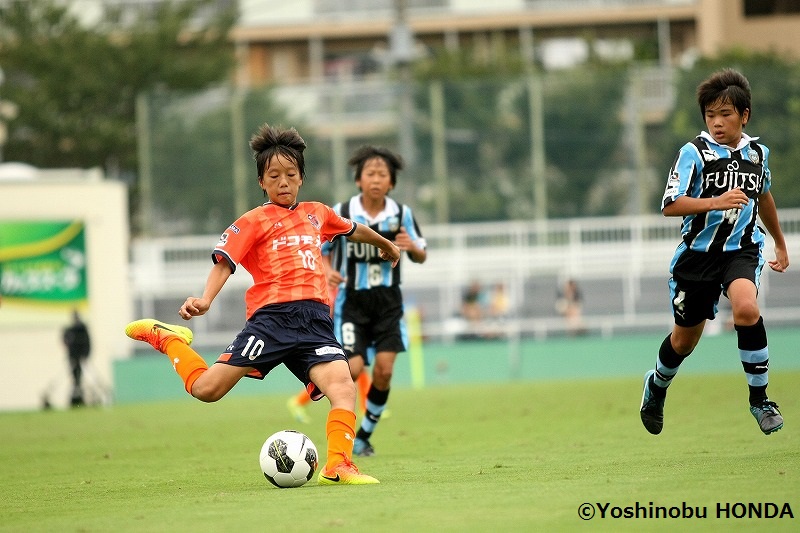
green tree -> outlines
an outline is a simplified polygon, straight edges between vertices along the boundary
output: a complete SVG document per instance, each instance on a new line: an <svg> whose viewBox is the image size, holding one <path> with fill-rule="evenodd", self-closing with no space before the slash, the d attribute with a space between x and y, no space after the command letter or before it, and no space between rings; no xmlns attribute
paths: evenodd
<svg viewBox="0 0 800 533"><path fill-rule="evenodd" d="M549 216L554 217L570 217L612 215L620 213L628 198L607 193L613 185L600 177L604 171L627 165L616 153L622 145L622 127L620 112L627 77L622 66L593 66L552 74L548 78L544 100L544 123L546 156L551 169L548 176ZM590 197L598 191L605 200L594 206Z"/></svg>
<svg viewBox="0 0 800 533"><path fill-rule="evenodd" d="M157 87L186 90L203 88L228 78L234 63L232 46L227 37L237 15L231 10L209 14L214 0L194 0L158 3L147 17L143 11L131 22L118 10L106 11L100 20L88 27L73 14L68 3L51 0L0 3L0 63L6 75L6 82L2 88L4 98L18 104L19 116L9 124L10 136L4 151L5 159L21 161L43 168L83 167L101 166L110 174L134 171L136 167L135 101L138 94Z"/></svg>
<svg viewBox="0 0 800 533"><path fill-rule="evenodd" d="M311 130L295 122L289 122L287 112L277 104L271 88L256 89L245 93L241 106L242 124L235 125L232 119L232 106L237 102L227 87L201 93L170 92L158 91L149 95L152 138L153 186L158 192L153 199L161 227L171 235L181 234L218 233L241 214L235 211L233 170L235 156L243 163L246 179L246 201L248 208L253 208L265 201L257 182L256 169L248 143L252 134L265 122L275 125L296 127L308 145L305 153L307 176L301 191L301 199L334 201L327 174L319 170L326 168L328 157L326 147L311 135ZM234 146L233 127L242 127L238 137L245 140L241 146Z"/></svg>
<svg viewBox="0 0 800 533"><path fill-rule="evenodd" d="M527 173L525 167L529 144L526 123L520 119L518 97L524 89L520 79L526 67L520 55L503 50L492 57L480 57L476 50L464 49L458 51L440 53L417 65L415 75L417 82L417 108L430 109L429 88L432 82L441 82L444 95L444 117L447 142L448 188L451 221L457 222L519 218L529 213L531 203L520 189ZM431 173L433 124L428 121L417 125L420 164L416 180L428 188L436 180ZM430 200L421 203L423 208L432 209L434 201L429 194Z"/></svg>
<svg viewBox="0 0 800 533"><path fill-rule="evenodd" d="M444 87L445 118L448 141L448 175L450 200L452 221L473 221L529 218L533 211L533 188L531 172L531 110L529 104L528 69L519 54L505 52L489 61L479 62L469 50L437 56L419 68L417 78L420 82L418 106L427 109L427 85L433 81L441 81ZM589 200L597 187L602 187L600 176L620 159L614 156L621 143L620 109L625 82L624 66L593 63L573 70L537 75L542 77L545 150L547 163L548 213L549 217L585 216L616 213L624 199L593 206ZM430 124L423 124L419 141L421 156L426 161L432 160ZM434 177L421 175L421 180L432 182Z"/></svg>

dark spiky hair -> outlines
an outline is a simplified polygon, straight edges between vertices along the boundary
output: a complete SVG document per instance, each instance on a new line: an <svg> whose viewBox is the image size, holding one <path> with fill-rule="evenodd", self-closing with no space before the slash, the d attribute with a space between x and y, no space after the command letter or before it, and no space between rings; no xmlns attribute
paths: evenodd
<svg viewBox="0 0 800 533"><path fill-rule="evenodd" d="M258 179L262 178L263 174L269 163L276 156L281 155L295 162L302 178L305 179L305 165L303 153L306 147L305 141L294 128L273 127L265 122L251 138L250 144L257 167Z"/></svg>

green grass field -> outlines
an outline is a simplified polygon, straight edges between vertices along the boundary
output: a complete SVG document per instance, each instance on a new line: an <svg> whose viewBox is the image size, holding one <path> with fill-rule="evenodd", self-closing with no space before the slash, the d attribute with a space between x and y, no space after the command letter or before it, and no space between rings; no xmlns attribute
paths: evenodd
<svg viewBox="0 0 800 533"><path fill-rule="evenodd" d="M743 374L680 375L669 392L664 433L655 438L643 430L637 413L641 390L639 378L582 379L440 386L417 390L406 388L394 391L390 403L392 416L382 422L373 442L379 455L357 461L362 470L382 480L378 486L321 487L314 480L298 489L275 489L261 476L257 456L263 440L275 430L294 427L307 433L322 450L327 402L311 405L312 425L297 425L286 412L284 394L233 396L211 405L185 399L60 411L0 414L0 532L150 532L295 531L300 532L515 531L656 531L679 528L691 531L797 531L800 516L800 403L794 391L800 371L772 371L770 391L787 417L786 428L768 437L761 434L748 410ZM621 508L637 505L706 508L706 518L601 518L598 505ZM734 518L742 509L736 503L788 504L796 518ZM579 518L579 506L591 502L597 512L591 521ZM730 505L731 517L717 519L717 504Z"/></svg>

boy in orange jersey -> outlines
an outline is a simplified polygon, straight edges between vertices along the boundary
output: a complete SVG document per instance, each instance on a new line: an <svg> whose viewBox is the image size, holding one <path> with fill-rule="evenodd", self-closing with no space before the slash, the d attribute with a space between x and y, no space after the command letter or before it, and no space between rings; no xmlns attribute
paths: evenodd
<svg viewBox="0 0 800 533"><path fill-rule="evenodd" d="M297 195L305 177L304 151L306 144L295 130L277 128L264 124L250 141L257 167L259 184L270 201L244 214L223 233L212 254L213 265L201 297L188 297L178 313L185 321L204 314L239 263L253 276L254 284L246 293L246 325L211 368L190 346L194 334L187 328L147 319L132 322L125 329L130 338L147 342L170 358L187 391L202 402L219 401L243 376L262 379L281 362L305 385L314 401L327 396L331 406L326 425L327 443L327 461L318 478L319 484L374 484L378 479L361 473L351 461L356 418L354 411L356 394L345 353L335 337L328 301L327 282L321 255L321 244L338 236L376 246L384 259L396 265L401 255L398 247L368 227L339 216L328 206L315 202L297 202Z"/></svg>

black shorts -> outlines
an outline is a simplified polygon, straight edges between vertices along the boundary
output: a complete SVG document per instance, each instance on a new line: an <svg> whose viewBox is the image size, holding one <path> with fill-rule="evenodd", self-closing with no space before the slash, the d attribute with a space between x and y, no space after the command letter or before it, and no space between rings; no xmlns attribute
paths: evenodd
<svg viewBox="0 0 800 533"><path fill-rule="evenodd" d="M282 363L302 382L308 387L309 383L308 371L315 364L337 360L346 360L345 354L334 333L329 306L316 301L305 300L294 302L268 305L253 314L243 329L216 362L241 367L251 367L255 369L246 376L262 380L273 368Z"/></svg>
<svg viewBox="0 0 800 533"><path fill-rule="evenodd" d="M764 262L760 249L757 245L735 251L715 253L693 251L688 249L682 252L672 267L672 277L669 282L671 302L676 325L692 327L707 319L715 319L721 294L727 295L727 289L731 282L737 279L750 279L757 287Z"/></svg>
<svg viewBox="0 0 800 533"><path fill-rule="evenodd" d="M367 356L367 348L372 346L375 352L389 351L397 353L405 351L407 334L403 320L403 309L402 294L399 286L379 287L362 290L347 289L338 324L342 345L349 356L355 355L364 357L366 365L371 362Z"/></svg>

